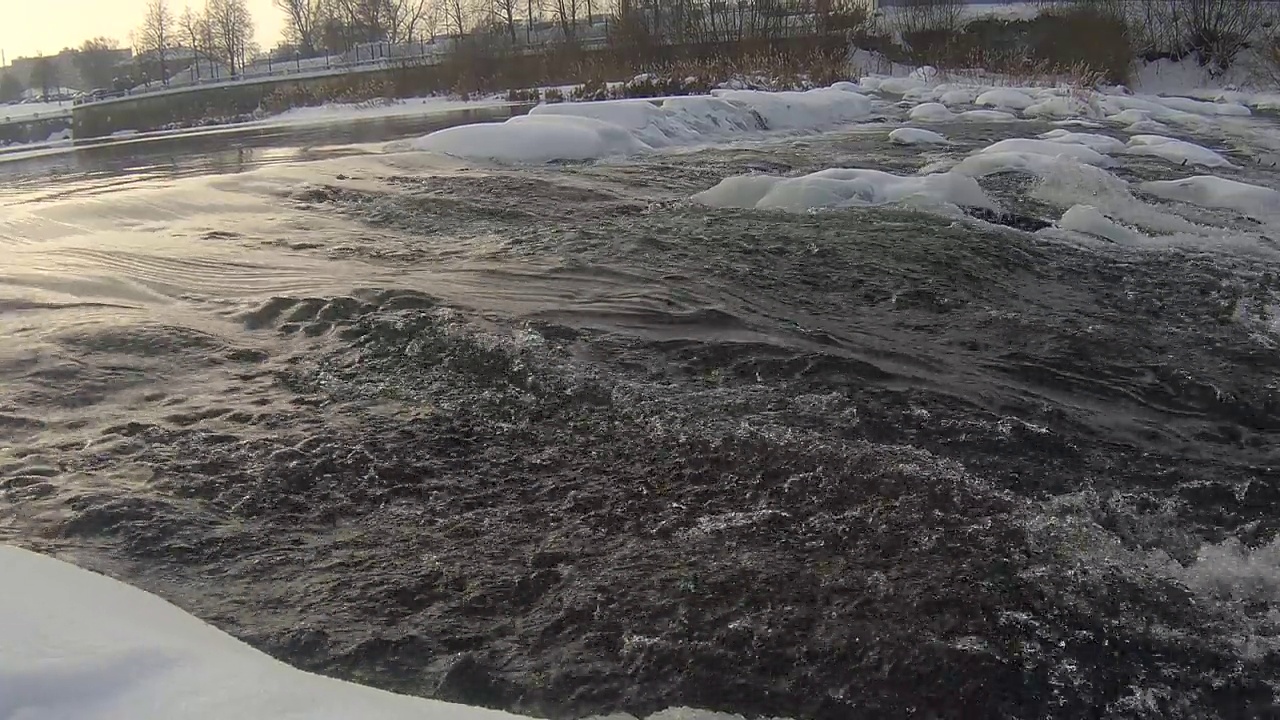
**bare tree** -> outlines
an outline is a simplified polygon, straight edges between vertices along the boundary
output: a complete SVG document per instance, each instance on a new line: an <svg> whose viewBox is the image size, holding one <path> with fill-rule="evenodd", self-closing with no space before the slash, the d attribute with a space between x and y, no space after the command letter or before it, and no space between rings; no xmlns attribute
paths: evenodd
<svg viewBox="0 0 1280 720"><path fill-rule="evenodd" d="M511 44L515 45L517 41L516 33L517 19L522 4L521 0L492 0L492 14L503 27L509 36Z"/></svg>
<svg viewBox="0 0 1280 720"><path fill-rule="evenodd" d="M117 41L104 37L98 37L84 41L73 58L73 63L83 83L88 87L84 89L107 87L115 76L115 50L118 46Z"/></svg>
<svg viewBox="0 0 1280 720"><path fill-rule="evenodd" d="M307 56L314 56L320 43L320 35L327 19L328 3L323 0L274 0L274 5L285 14L287 27L286 32L290 41L296 44L300 51Z"/></svg>
<svg viewBox="0 0 1280 720"><path fill-rule="evenodd" d="M179 43L184 44L192 50L194 58L194 71L196 80L200 78L200 62L202 56L209 57L211 45L209 41L211 34L207 20L202 14L188 5L178 17L177 25L179 37Z"/></svg>
<svg viewBox="0 0 1280 720"><path fill-rule="evenodd" d="M175 22L167 0L148 0L142 25L137 30L134 37L139 55L154 54L158 67L161 81L167 84L169 77L169 71L167 60L170 48L174 42Z"/></svg>
<svg viewBox="0 0 1280 720"><path fill-rule="evenodd" d="M577 24L579 9L579 0L553 0L552 12L555 20L560 26L564 39L568 41L576 37Z"/></svg>
<svg viewBox="0 0 1280 720"><path fill-rule="evenodd" d="M468 29L471 10L466 0L443 0L444 20L446 30L450 35L461 39Z"/></svg>
<svg viewBox="0 0 1280 720"><path fill-rule="evenodd" d="M408 42L425 30L426 26L435 24L431 14L432 6L425 0L380 0L384 6L381 15L384 26L384 36L387 41L393 44Z"/></svg>
<svg viewBox="0 0 1280 720"><path fill-rule="evenodd" d="M243 70L248 52L250 39L253 33L253 20L248 10L246 0L207 0L205 17L209 26L212 41L210 49L212 55L225 63L233 76L237 74L237 67Z"/></svg>

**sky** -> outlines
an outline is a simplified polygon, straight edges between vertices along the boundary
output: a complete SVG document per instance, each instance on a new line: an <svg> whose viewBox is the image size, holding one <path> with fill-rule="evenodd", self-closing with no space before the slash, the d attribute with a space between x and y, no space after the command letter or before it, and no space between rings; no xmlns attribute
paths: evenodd
<svg viewBox="0 0 1280 720"><path fill-rule="evenodd" d="M8 61L16 57L57 54L62 48L79 46L85 39L103 35L118 41L123 48L129 46L129 35L141 22L147 0L0 0L0 47ZM277 45L283 27L283 17L270 0L246 0L255 21L255 39L263 49ZM180 14L188 0L168 0L175 15ZM190 0L193 9L203 7L203 0Z"/></svg>

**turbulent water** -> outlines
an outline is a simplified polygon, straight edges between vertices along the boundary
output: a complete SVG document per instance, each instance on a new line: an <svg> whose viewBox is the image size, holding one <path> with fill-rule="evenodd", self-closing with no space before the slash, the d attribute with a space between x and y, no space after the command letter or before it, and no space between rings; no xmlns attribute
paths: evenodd
<svg viewBox="0 0 1280 720"><path fill-rule="evenodd" d="M687 200L727 176L755 171L795 174L835 166L911 171L1015 132L974 125L947 129L957 146L929 152L887 145L884 127L635 159L526 169L469 167L424 155L355 148L239 173L124 182L119 174L15 185L0 200L0 540L54 552L135 583L296 666L389 689L561 718L680 705L793 718L908 717L1271 717L1276 711L1280 658L1280 402L1275 241L1236 220L1214 219L1249 240L1119 245L883 207L802 214L710 210ZM1052 221L1059 215L1027 181L993 176L982 183L1011 210ZM1182 177L1186 170L1143 157L1115 171L1130 180ZM1227 175L1275 185L1278 171L1254 167Z"/></svg>

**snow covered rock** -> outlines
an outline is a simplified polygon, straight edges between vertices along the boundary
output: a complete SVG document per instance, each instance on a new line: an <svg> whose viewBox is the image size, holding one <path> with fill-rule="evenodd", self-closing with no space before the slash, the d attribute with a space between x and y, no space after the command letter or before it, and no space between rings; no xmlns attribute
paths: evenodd
<svg viewBox="0 0 1280 720"><path fill-rule="evenodd" d="M1203 166L1213 168L1224 167L1231 168L1235 166L1216 152L1196 144L1159 135L1136 135L1131 137L1126 150L1127 154L1156 156L1175 163Z"/></svg>
<svg viewBox="0 0 1280 720"><path fill-rule="evenodd" d="M609 156L639 154L669 147L727 140L768 131L817 132L865 119L873 112L870 99L844 86L799 92L776 92L716 89L711 96L670 97L657 101L637 99L544 105L536 107L528 114L499 124L479 123L440 130L408 143L410 148L460 157L514 163L538 163L559 160L588 160Z"/></svg>
<svg viewBox="0 0 1280 720"><path fill-rule="evenodd" d="M837 208L902 203L935 208L946 204L995 209L994 204L973 178L949 173L942 173L919 176L900 176L876 170L833 168L794 178L760 175L728 177L712 188L692 196L695 202L712 207L791 211L800 212L816 208Z"/></svg>
<svg viewBox="0 0 1280 720"><path fill-rule="evenodd" d="M902 145L912 145L945 144L949 142L945 136L932 131L915 128L899 128L890 132L888 138L892 143Z"/></svg>
<svg viewBox="0 0 1280 720"><path fill-rule="evenodd" d="M1076 205L1065 211L1058 224L1061 229L1078 232L1110 240L1117 243L1126 244L1132 244L1140 240L1143 236L1135 231L1117 223L1106 217L1095 207L1088 205Z"/></svg>
<svg viewBox="0 0 1280 720"><path fill-rule="evenodd" d="M994 143L978 151L981 154L1017 153L1043 155L1051 157L1068 157L1078 162L1091 165L1107 165L1109 161L1107 157L1086 145L1060 141L1023 138L1011 138Z"/></svg>
<svg viewBox="0 0 1280 720"><path fill-rule="evenodd" d="M1280 191L1269 188L1212 176L1195 176L1178 180L1145 182L1138 186L1141 190L1165 199L1174 200L1209 208L1229 209L1257 219L1280 218Z"/></svg>
<svg viewBox="0 0 1280 720"><path fill-rule="evenodd" d="M914 121L921 122L943 122L955 119L957 116L944 105L934 102L918 104L908 112L908 118Z"/></svg>
<svg viewBox="0 0 1280 720"><path fill-rule="evenodd" d="M983 93L976 98L976 104L991 107L1021 111L1036 104L1036 100L1022 91L1005 88L997 88Z"/></svg>
<svg viewBox="0 0 1280 720"><path fill-rule="evenodd" d="M975 122L1011 122L1019 120L1015 115L1003 111L995 110L971 110L960 113L957 117L960 119Z"/></svg>
<svg viewBox="0 0 1280 720"><path fill-rule="evenodd" d="M1108 154L1123 152L1126 147L1126 143L1118 139L1108 136L1099 134L1074 132L1063 129L1054 129L1038 136L1042 139L1057 143L1076 144L1086 146L1099 153Z"/></svg>
<svg viewBox="0 0 1280 720"><path fill-rule="evenodd" d="M969 105L974 104L978 93L974 90L970 89L954 89L942 93L937 99L938 102L948 107L953 107L959 105Z"/></svg>

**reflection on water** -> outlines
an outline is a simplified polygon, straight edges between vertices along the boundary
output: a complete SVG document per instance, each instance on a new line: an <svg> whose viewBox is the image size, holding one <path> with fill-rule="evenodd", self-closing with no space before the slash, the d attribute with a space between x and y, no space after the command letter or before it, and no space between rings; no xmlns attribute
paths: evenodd
<svg viewBox="0 0 1280 720"><path fill-rule="evenodd" d="M473 122L500 121L528 111L528 106L493 106L409 116L338 121L326 124L233 126L169 134L87 140L69 148L0 157L0 204L19 198L30 202L32 190L60 189L41 198L62 197L69 193L122 187L151 181L196 175L236 173L262 166L359 154L361 144L382 143L421 135L449 126Z"/></svg>

